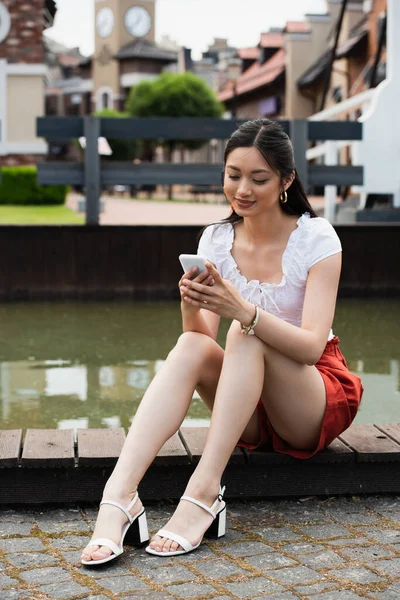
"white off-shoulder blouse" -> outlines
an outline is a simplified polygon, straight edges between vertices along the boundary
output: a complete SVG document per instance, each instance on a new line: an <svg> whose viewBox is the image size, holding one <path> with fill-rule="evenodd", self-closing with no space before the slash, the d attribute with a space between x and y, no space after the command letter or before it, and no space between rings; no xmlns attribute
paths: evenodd
<svg viewBox="0 0 400 600"><path fill-rule="evenodd" d="M297 221L297 227L290 236L282 258L282 268L283 276L280 283L270 283L253 280L248 281L244 275L240 272L231 252L234 240L234 228L231 223L213 224L205 229L199 242L198 253L214 263L223 278L231 281L244 299L258 305L264 310L296 326L301 326L303 308L306 284L309 270L314 264L342 250L340 240L331 224L326 219L318 217L312 219L309 213L304 213ZM329 334L328 341L334 337L332 329Z"/></svg>

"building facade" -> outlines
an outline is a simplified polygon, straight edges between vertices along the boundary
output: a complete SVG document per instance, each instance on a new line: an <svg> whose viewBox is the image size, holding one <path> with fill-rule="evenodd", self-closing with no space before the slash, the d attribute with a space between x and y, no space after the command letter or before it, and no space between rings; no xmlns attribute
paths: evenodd
<svg viewBox="0 0 400 600"><path fill-rule="evenodd" d="M328 108L362 92L370 87L374 87L386 77L386 0L353 0L348 2L341 24L338 19L342 1L336 0L329 0L329 9L334 18L332 22L332 30L326 41L327 46L298 78L295 84L304 100L310 104L310 114L317 113L324 108ZM338 34L338 42L331 68L330 67L336 34ZM324 98L324 91L327 76L330 77L328 90Z"/></svg>
<svg viewBox="0 0 400 600"><path fill-rule="evenodd" d="M44 115L44 93L46 72L43 30L52 25L55 12L55 4L53 0L0 0L0 165L36 164L38 158L47 153L47 145L36 136L36 117Z"/></svg>
<svg viewBox="0 0 400 600"><path fill-rule="evenodd" d="M328 13L324 14L307 14L302 22L288 21L284 28L271 30L261 34L258 47L238 49L237 55L242 61L242 68L239 77L226 80L219 90L218 98L225 104L230 112L241 118L259 117L299 119L306 118L321 110L322 104L326 108L379 83L386 76L385 61L385 22L386 0L349 0L340 22L342 0L327 0ZM337 33L340 35L332 63L332 55ZM329 71L329 90L324 91Z"/></svg>
<svg viewBox="0 0 400 600"><path fill-rule="evenodd" d="M155 43L155 0L95 0L95 50L93 56L81 59L75 62L69 57L67 61L74 62L66 78L65 69L54 72L46 91L46 102L49 114L66 115L83 115L106 109L124 110L126 100L131 88L143 80L154 80L167 66L177 63L178 53L169 47L165 47ZM63 66L65 58L56 52Z"/></svg>

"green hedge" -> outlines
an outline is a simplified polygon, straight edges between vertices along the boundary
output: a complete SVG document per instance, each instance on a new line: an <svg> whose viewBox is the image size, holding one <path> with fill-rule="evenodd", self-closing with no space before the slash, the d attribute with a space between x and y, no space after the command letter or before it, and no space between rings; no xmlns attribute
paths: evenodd
<svg viewBox="0 0 400 600"><path fill-rule="evenodd" d="M23 166L21 167L1 167L2 176L0 186L0 205L64 205L69 186L63 185L53 185L45 186L36 184L37 169L34 167Z"/></svg>

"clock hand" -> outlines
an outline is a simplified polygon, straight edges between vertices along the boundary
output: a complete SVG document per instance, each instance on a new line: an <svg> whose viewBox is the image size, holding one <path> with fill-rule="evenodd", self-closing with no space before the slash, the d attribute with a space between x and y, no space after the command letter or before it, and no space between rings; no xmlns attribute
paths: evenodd
<svg viewBox="0 0 400 600"><path fill-rule="evenodd" d="M141 19L140 15L139 14L134 20L130 22L130 28L133 29L139 24Z"/></svg>

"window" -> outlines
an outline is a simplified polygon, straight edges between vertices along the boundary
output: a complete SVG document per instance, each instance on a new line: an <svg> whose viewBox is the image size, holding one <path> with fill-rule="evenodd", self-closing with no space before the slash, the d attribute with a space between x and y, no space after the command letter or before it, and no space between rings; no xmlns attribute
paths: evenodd
<svg viewBox="0 0 400 600"><path fill-rule="evenodd" d="M110 109L114 109L114 94L112 88L103 86L97 90L96 97L96 110Z"/></svg>
<svg viewBox="0 0 400 600"><path fill-rule="evenodd" d="M336 86L338 87L334 87L332 91L332 97L334 101L334 102L338 103L342 102L343 98L343 90L341 86Z"/></svg>
<svg viewBox="0 0 400 600"><path fill-rule="evenodd" d="M105 109L111 108L109 105L109 94L106 92L105 91L102 95L102 108Z"/></svg>

